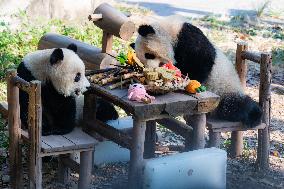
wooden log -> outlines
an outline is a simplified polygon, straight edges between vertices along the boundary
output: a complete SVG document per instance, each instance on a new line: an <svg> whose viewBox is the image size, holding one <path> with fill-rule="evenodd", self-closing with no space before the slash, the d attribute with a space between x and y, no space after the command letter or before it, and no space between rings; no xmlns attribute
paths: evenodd
<svg viewBox="0 0 284 189"><path fill-rule="evenodd" d="M140 120L136 118L134 118L133 123L133 128L130 157L130 161L128 178L129 186L128 188L138 189L142 188L142 183L141 183L143 163L144 145L145 138L146 122Z"/></svg>
<svg viewBox="0 0 284 189"><path fill-rule="evenodd" d="M272 75L271 76L272 60L271 54L261 54L260 73L260 80L259 99L259 103L262 110L263 111L262 122L266 124L268 126L264 129L262 129L258 130L258 145L257 160L257 164L259 169L265 169L269 168L269 164L270 136L269 131L270 127L271 113L271 89L270 87Z"/></svg>
<svg viewBox="0 0 284 189"><path fill-rule="evenodd" d="M22 90L28 93L30 90L30 86L29 82L28 82L21 78L17 76L15 77L13 77L12 81L14 85L15 85Z"/></svg>
<svg viewBox="0 0 284 189"><path fill-rule="evenodd" d="M220 146L220 142L221 132L214 132L211 128L209 131L209 147L215 147L219 148Z"/></svg>
<svg viewBox="0 0 284 189"><path fill-rule="evenodd" d="M156 138L156 122L154 121L147 121L146 124L146 130L144 146L145 151L144 152L144 159L152 158L155 157Z"/></svg>
<svg viewBox="0 0 284 189"><path fill-rule="evenodd" d="M80 152L80 168L79 179L78 188L81 189L89 189L91 182L91 175L93 164L92 166L93 151L82 151L84 152Z"/></svg>
<svg viewBox="0 0 284 189"><path fill-rule="evenodd" d="M61 154L60 156L59 154L58 161L58 179L59 183L63 184L64 185L68 184L68 183L70 179L71 170L70 169L66 164L65 162L67 159L71 159L69 158L70 154Z"/></svg>
<svg viewBox="0 0 284 189"><path fill-rule="evenodd" d="M242 51L241 54L241 58L244 60L248 60L252 61L256 63L260 63L261 62L261 58L260 54L253 52L245 50L246 51Z"/></svg>
<svg viewBox="0 0 284 189"><path fill-rule="evenodd" d="M206 114L202 113L203 114L185 115L184 117L186 121L186 123L192 127L193 129L193 130L190 136L185 139L185 149L186 151L191 150L203 149L205 146L205 137L206 119Z"/></svg>
<svg viewBox="0 0 284 189"><path fill-rule="evenodd" d="M118 130L118 129L112 127L101 121L96 119L97 120L88 120L86 126L87 126L86 131L89 135L94 136L98 133L104 137L109 139L123 147L126 148L130 149L131 143L131 137L123 132Z"/></svg>
<svg viewBox="0 0 284 189"><path fill-rule="evenodd" d="M184 123L173 118L166 118L158 120L157 121L157 122L165 127L179 135L180 135L185 138L187 138L191 132L192 132L193 128L185 123Z"/></svg>
<svg viewBox="0 0 284 189"><path fill-rule="evenodd" d="M42 118L41 97L41 85L40 81L31 81L30 84L29 98L28 117L29 122L28 123L28 128L30 140L29 153L29 178L30 182L29 183L29 187L32 189L41 189L42 187L42 159L40 155L41 149L41 130Z"/></svg>
<svg viewBox="0 0 284 189"><path fill-rule="evenodd" d="M103 31L105 31L110 34L117 36L124 40L128 40L131 38L135 31L135 24L128 19L125 15L106 3L103 3L95 9L94 14L102 14L102 19L93 22L96 26L100 27Z"/></svg>
<svg viewBox="0 0 284 189"><path fill-rule="evenodd" d="M7 75L7 87L8 109L8 118L9 140L9 163L10 173L11 183L11 187L15 189L19 189L22 188L22 165L21 161L22 157L20 144L21 135L20 131L21 127L20 122L20 116L19 95L19 89L14 84L12 81L16 76L17 74L16 70L8 70Z"/></svg>
<svg viewBox="0 0 284 189"><path fill-rule="evenodd" d="M86 69L91 70L101 69L100 68L100 66L106 67L109 65L114 64L118 64L116 59L113 57L107 54L103 53L101 53L101 49L91 45L82 42L71 38L66 36L60 35L59 34L47 33L40 40L38 45L38 49L40 50L44 49L57 48L66 48L69 44L73 43L78 46L77 47L77 53L78 55L83 61L85 63Z"/></svg>

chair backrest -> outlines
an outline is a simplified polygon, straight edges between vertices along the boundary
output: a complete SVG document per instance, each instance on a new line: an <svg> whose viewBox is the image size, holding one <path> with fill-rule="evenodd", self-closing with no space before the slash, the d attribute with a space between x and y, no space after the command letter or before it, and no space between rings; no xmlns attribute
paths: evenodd
<svg viewBox="0 0 284 189"><path fill-rule="evenodd" d="M255 63L261 64L260 65L260 77L259 98L259 103L263 111L263 115L262 122L269 126L270 124L270 120L271 98L271 91L270 87L271 83L271 77L272 57L270 53L256 53L249 51L248 50L248 46L246 43L242 42L237 44L236 57L236 69L241 81L243 87L245 88L246 86L246 79L247 69L246 60L249 60Z"/></svg>
<svg viewBox="0 0 284 189"><path fill-rule="evenodd" d="M41 82L36 80L34 81L28 82L24 80L18 76L16 70L9 70L7 73L7 84L8 118L8 123L10 139L9 143L19 142L22 136L28 139L31 143L31 145L35 144L34 149L40 152L41 146L41 129L42 117L41 94ZM19 98L19 90L23 90L27 93L29 97L28 108L28 132L21 129L20 111Z"/></svg>

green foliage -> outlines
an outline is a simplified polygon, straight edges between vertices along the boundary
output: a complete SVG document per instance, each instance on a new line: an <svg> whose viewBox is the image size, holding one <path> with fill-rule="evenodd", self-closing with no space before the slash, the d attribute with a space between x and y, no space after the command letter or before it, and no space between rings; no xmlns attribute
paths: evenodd
<svg viewBox="0 0 284 189"><path fill-rule="evenodd" d="M272 50L272 60L273 64L284 64L284 46L280 47L274 48Z"/></svg>

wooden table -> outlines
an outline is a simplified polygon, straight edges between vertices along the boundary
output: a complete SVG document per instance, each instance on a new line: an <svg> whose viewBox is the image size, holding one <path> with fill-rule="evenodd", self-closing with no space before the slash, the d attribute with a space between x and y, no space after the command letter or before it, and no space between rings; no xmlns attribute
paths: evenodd
<svg viewBox="0 0 284 189"><path fill-rule="evenodd" d="M206 125L206 118L205 113L209 112L216 108L219 102L219 96L207 91L205 92L194 95L190 95L183 93L169 93L164 95L156 96L156 100L149 104L138 103L127 99L127 89L119 89L109 90L103 87L96 85L92 85L92 89L85 95L84 114L84 120L86 127L86 131L91 135L98 133L104 137L109 139L124 147L130 149L130 161L128 178L129 180L129 188L137 188L141 187L141 176L144 157L149 158L154 156L155 143L156 121L161 121L165 124L170 123L175 125L175 127L171 126L171 129L186 136L186 146L188 150L204 148L205 144L204 133ZM133 116L133 125L132 136L131 136L124 132L118 130L96 119L95 118L95 103L96 95L123 108L125 111ZM187 125L174 119L175 116L184 115L188 125ZM191 128L192 125L193 131L186 135ZM145 143L145 155L144 152L144 141Z"/></svg>

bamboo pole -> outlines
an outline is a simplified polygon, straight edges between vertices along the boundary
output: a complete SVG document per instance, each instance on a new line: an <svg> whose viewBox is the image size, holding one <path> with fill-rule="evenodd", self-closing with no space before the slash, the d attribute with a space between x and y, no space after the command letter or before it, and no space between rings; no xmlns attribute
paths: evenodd
<svg viewBox="0 0 284 189"><path fill-rule="evenodd" d="M9 140L9 163L10 171L11 187L14 189L18 189L22 188L22 173L21 152L20 143L21 135L20 128L21 130L20 120L20 116L19 95L19 90L17 86L15 86L12 80L16 77L17 73L16 70L9 70L7 73L7 86L8 108L8 118Z"/></svg>

